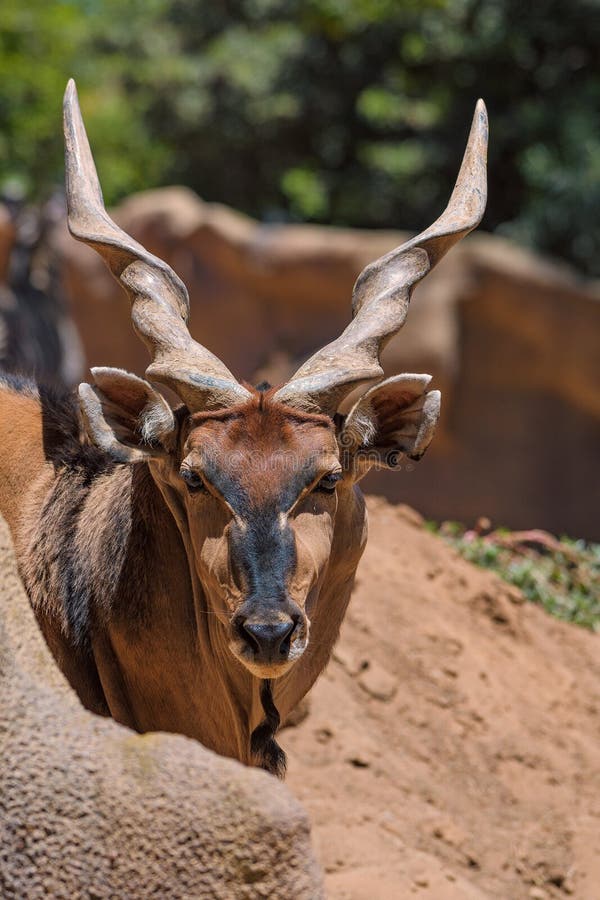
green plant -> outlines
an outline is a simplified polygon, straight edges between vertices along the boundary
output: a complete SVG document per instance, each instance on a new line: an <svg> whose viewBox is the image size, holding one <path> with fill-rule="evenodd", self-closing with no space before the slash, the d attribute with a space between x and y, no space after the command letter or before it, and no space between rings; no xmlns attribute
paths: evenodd
<svg viewBox="0 0 600 900"><path fill-rule="evenodd" d="M477 565L490 569L521 590L528 600L540 604L548 612L557 617L600 632L600 545L563 537L559 540L544 532L513 532L503 529L484 535L469 531L454 521L439 526L429 525L454 546L463 557Z"/></svg>

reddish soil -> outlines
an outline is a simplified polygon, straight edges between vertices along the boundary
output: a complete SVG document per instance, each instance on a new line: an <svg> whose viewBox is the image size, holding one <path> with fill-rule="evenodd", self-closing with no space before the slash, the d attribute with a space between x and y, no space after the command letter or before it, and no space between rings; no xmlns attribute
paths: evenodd
<svg viewBox="0 0 600 900"><path fill-rule="evenodd" d="M309 716L298 726L284 730L281 741L289 755L288 783L312 815L314 840L326 874L327 896L341 900L396 900L403 897L455 900L575 897L579 900L600 899L600 636L555 620L534 605L523 603L520 593L491 574L467 563L442 541L424 530L415 512L371 498L369 544L359 570L356 589L334 658L312 693Z"/></svg>

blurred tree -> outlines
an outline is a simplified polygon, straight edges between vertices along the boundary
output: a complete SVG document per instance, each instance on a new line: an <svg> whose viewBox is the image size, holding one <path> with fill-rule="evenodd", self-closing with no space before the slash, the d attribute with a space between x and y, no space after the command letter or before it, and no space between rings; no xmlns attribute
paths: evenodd
<svg viewBox="0 0 600 900"><path fill-rule="evenodd" d="M596 62L600 36L599 0L539 0L533 5L514 0L208 0L109 0L103 3L86 0L49 4L30 0L24 13L18 0L4 0L0 20L0 179L19 179L34 196L59 173L58 103L67 76L75 73L108 201L145 186L182 181L207 199L223 201L266 220L296 219L359 226L423 228L438 214L450 192L477 95L486 98L491 118L490 197L484 226L568 261L595 275L600 274L599 231L595 223L600 180L600 142L596 123L600 100L600 77Z"/></svg>
<svg viewBox="0 0 600 900"><path fill-rule="evenodd" d="M3 0L0 9L0 187L5 194L40 201L63 181L63 158L61 118L62 96L69 76L77 77L88 129L108 201L162 181L169 147L156 139L144 119L153 101L151 77L157 57L178 55L177 41L167 44L155 35L156 23L166 4L159 0L59 0L50 4L44 0Z"/></svg>

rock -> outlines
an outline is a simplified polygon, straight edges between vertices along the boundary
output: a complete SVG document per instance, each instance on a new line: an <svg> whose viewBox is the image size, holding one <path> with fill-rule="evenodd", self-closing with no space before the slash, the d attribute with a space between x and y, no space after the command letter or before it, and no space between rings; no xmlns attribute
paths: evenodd
<svg viewBox="0 0 600 900"><path fill-rule="evenodd" d="M342 644L335 645L332 656L334 660L341 665L344 670L351 676L355 676L369 667L369 662L365 659L357 656L346 646Z"/></svg>
<svg viewBox="0 0 600 900"><path fill-rule="evenodd" d="M431 828L431 832L434 837L453 847L459 849L463 848L468 841L468 835L464 829L454 821L448 818L440 818L434 822Z"/></svg>
<svg viewBox="0 0 600 900"><path fill-rule="evenodd" d="M381 701L388 701L393 698L397 689L396 679L380 666L376 662L368 667L363 673L358 680L361 687L372 697Z"/></svg>
<svg viewBox="0 0 600 900"><path fill-rule="evenodd" d="M353 766L357 768L368 768L370 765L370 761L362 756L355 755L347 758L347 761Z"/></svg>
<svg viewBox="0 0 600 900"><path fill-rule="evenodd" d="M471 604L474 610L482 613L497 626L519 639L523 637L523 629L521 624L522 610L519 608L523 603L516 604L517 609L510 593L505 590L505 585L498 579L497 589L493 591L483 590L474 597Z"/></svg>
<svg viewBox="0 0 600 900"><path fill-rule="evenodd" d="M548 895L546 891L539 887L532 887L529 892L529 897L533 900L548 900Z"/></svg>

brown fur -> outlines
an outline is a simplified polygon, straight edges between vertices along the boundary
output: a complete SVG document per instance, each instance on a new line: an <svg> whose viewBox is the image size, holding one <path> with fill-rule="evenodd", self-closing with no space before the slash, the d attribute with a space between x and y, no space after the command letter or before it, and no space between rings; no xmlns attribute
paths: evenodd
<svg viewBox="0 0 600 900"><path fill-rule="evenodd" d="M52 398L29 386L6 383L0 387L0 422L6 439L0 461L0 506L13 534L21 574L40 625L56 659L87 707L141 731L162 730L187 734L222 754L253 762L249 737L264 717L259 695L261 679L232 654L231 621L244 598L244 583L232 569L227 538L232 516L218 496L190 497L178 473L182 457L212 451L228 479L239 484L253 508L276 504L294 470L289 460L309 461L314 482L336 457L337 447L332 420L287 409L255 395L244 407L217 414L178 415L178 452L135 465L119 464L81 438L77 411L70 400ZM308 484L288 516L295 542L296 558L288 593L310 622L310 641L297 660L272 682L274 702L283 719L306 693L326 663L339 630L366 535L364 507L358 490L349 479L331 496L312 493Z"/></svg>
<svg viewBox="0 0 600 900"><path fill-rule="evenodd" d="M99 680L106 705L114 717L141 730L176 730L197 738L219 752L250 762L253 745L271 771L282 768L272 732L310 687L326 663L339 629L366 537L365 508L355 482L373 463L395 467L401 451L424 452L439 414L439 394L409 412L406 402L424 393L423 376L407 391L379 384L370 391L367 409L351 409L347 421L362 424L347 431L335 416L341 401L355 387L378 381L383 373L378 357L387 340L403 326L412 288L449 248L480 221L485 203L486 114L482 103L478 105L461 170L447 210L429 230L366 268L354 287L352 321L339 338L310 357L287 384L271 394L242 387L219 359L191 338L186 326L189 304L186 287L169 267L146 252L107 216L73 81L65 93L64 114L67 205L70 232L99 251L132 300L132 324L152 354L147 376L171 388L190 410L212 412L177 418L151 383L117 369L93 368L94 383L79 386L80 411L87 436L105 455L93 460L72 448L73 459L56 455L56 475L31 496L26 482L7 481L8 493L17 488L21 519L6 497L24 579L46 633L90 673L73 681L85 681L84 701ZM43 403L27 413L40 471L39 422L45 415ZM370 434L374 445L355 444L356 434ZM392 444L374 446L379 436L387 435ZM374 419L372 428L364 429L364 413ZM7 472L20 461L7 455ZM387 390L393 402L377 406Z"/></svg>

